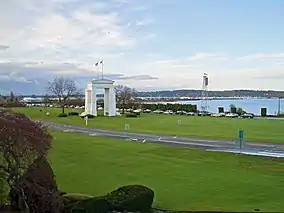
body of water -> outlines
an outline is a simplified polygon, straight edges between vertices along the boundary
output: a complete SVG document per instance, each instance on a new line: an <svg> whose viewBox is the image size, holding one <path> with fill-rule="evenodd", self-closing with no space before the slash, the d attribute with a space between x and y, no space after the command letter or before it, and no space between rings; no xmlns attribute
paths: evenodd
<svg viewBox="0 0 284 213"><path fill-rule="evenodd" d="M229 111L229 107L232 103L233 104L244 109L246 112L253 113L256 115L260 115L261 108L263 107L267 108L267 113L271 115L274 115L278 113L278 111L279 99L243 99L241 100L208 100L209 110L209 111L214 113L218 113L218 107L224 107L225 111ZM199 111L200 109L201 111L201 101L197 100L199 101L177 101L176 103L188 104L192 104L197 105ZM284 113L284 99L281 99L281 112Z"/></svg>

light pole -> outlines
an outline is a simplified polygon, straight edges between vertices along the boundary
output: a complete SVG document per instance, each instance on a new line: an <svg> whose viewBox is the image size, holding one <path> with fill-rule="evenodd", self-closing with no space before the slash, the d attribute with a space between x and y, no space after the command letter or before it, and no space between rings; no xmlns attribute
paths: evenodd
<svg viewBox="0 0 284 213"><path fill-rule="evenodd" d="M282 114L281 113L281 101L282 97L279 97L278 102L278 115Z"/></svg>

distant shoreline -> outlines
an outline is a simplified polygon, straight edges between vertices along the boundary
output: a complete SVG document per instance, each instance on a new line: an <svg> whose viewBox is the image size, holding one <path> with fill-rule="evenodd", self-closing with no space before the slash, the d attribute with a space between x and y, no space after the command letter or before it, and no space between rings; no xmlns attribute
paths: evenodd
<svg viewBox="0 0 284 213"><path fill-rule="evenodd" d="M136 97L139 99L143 102L146 101L160 101L158 102L165 101L197 101L206 99L207 100L238 100L265 99L279 99L279 97L258 97L248 96L246 97L204 97L206 98L198 97ZM24 99L32 99L37 100L45 98L45 96L33 96L35 97L29 96L23 96ZM103 95L99 94L97 94L97 97L98 99L103 98ZM78 98L82 99L85 97L82 95L78 96L73 98ZM52 96L49 97L52 98Z"/></svg>
<svg viewBox="0 0 284 213"><path fill-rule="evenodd" d="M187 97L177 98L159 97L139 97L139 100L140 98L142 102L150 102L148 101L155 102L165 102L182 101L193 101L208 100L249 100L266 99L280 99L277 97L209 97L205 98L197 97Z"/></svg>

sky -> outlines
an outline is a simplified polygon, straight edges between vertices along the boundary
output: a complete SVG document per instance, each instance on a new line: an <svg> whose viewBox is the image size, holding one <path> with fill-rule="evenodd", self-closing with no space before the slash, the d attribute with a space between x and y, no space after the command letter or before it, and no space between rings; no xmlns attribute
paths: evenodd
<svg viewBox="0 0 284 213"><path fill-rule="evenodd" d="M188 89L201 89L203 73L208 73L210 90L244 89L275 90L284 90L284 1L279 0L260 1L256 0L114 0L11 0L0 2L0 91L11 91L16 90L23 93L44 91L44 85L53 78L62 76L75 80L79 87L84 88L88 81L100 77L102 68L93 65L98 61L104 60L103 71L105 77L115 80L117 84L122 84L141 90Z"/></svg>

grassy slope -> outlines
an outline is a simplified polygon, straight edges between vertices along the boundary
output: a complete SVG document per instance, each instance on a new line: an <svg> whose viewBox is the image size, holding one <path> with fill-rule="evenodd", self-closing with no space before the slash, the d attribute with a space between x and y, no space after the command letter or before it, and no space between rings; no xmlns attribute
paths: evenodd
<svg viewBox="0 0 284 213"><path fill-rule="evenodd" d="M269 142L284 142L284 133L283 129L284 125L284 120L277 121L273 120L261 120L239 119L219 118L191 116L159 115L153 115L145 114L138 118L114 117L98 117L89 121L88 127L108 129L124 131L124 124L130 124L130 131L137 132L164 134L173 135L190 136L207 138L228 139L233 140L237 138L237 133L239 129L245 129L245 138L250 141ZM57 116L61 109L48 108L44 110L50 112L50 116L48 118L43 110L41 113L40 110L45 108L17 108L15 110L26 114L32 118L77 125L84 125L84 121L78 117L58 118ZM182 126L177 125L178 119L182 119Z"/></svg>
<svg viewBox="0 0 284 213"><path fill-rule="evenodd" d="M155 190L155 206L167 209L192 210L192 209L203 210L252 211L257 208L263 211L283 211L284 205L282 200L284 181L284 164L283 160L278 160L249 156L242 156L235 154L208 152L149 144L137 143L70 133L55 132L53 146L50 156L61 189L70 192L83 193L98 196L106 193L121 185L132 184L144 184Z"/></svg>

